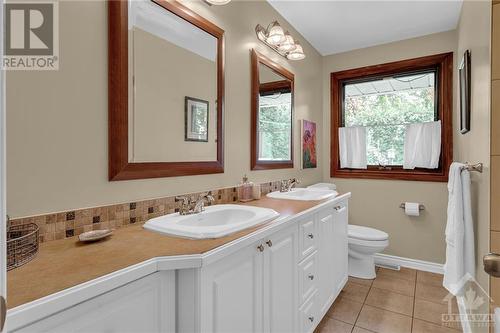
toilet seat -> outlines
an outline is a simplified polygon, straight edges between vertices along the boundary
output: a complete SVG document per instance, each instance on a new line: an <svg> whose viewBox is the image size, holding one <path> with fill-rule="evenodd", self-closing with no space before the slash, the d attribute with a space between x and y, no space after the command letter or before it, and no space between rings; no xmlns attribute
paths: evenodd
<svg viewBox="0 0 500 333"><path fill-rule="evenodd" d="M355 225L348 225L348 238L352 240L361 241L359 243L363 243L363 241L374 242L372 241L379 242L383 243L388 240L389 237L387 233L379 230L367 227Z"/></svg>

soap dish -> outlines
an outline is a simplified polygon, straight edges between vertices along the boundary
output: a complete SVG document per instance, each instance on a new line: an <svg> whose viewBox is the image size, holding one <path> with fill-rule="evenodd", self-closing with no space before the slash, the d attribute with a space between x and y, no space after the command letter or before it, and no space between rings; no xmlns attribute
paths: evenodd
<svg viewBox="0 0 500 333"><path fill-rule="evenodd" d="M108 229L104 229L106 230L95 230L83 233L79 235L79 240L82 242L93 242L107 237L111 235L113 231Z"/></svg>

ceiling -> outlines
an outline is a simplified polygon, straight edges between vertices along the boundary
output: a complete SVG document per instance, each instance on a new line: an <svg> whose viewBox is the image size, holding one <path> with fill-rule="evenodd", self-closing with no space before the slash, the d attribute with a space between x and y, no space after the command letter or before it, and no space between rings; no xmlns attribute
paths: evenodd
<svg viewBox="0 0 500 333"><path fill-rule="evenodd" d="M462 5L462 0L405 1L401 0L384 1L374 0L325 0L321 1L293 0L267 0L286 20L310 42L317 51L323 55L328 55L416 37L456 29Z"/></svg>

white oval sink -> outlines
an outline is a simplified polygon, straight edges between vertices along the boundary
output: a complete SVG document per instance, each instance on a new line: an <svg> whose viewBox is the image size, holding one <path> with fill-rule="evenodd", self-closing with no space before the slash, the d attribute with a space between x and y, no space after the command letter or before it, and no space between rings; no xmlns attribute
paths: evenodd
<svg viewBox="0 0 500 333"><path fill-rule="evenodd" d="M187 215L181 215L177 213L166 215L148 220L144 225L145 229L163 234L196 239L219 238L268 221L279 216L279 213L271 209L258 207L229 204L220 204L222 205L208 206L202 213Z"/></svg>
<svg viewBox="0 0 500 333"><path fill-rule="evenodd" d="M318 189L306 188L294 188L288 192L279 192L279 191L268 193L267 196L271 198L280 199L296 200L307 201L322 200L334 197L338 195L338 192L331 190Z"/></svg>

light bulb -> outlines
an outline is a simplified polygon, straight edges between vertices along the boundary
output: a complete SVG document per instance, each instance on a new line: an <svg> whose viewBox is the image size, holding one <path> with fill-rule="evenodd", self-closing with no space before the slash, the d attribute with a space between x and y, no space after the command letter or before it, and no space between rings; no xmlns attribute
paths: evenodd
<svg viewBox="0 0 500 333"><path fill-rule="evenodd" d="M277 21L274 21L271 25L268 30L268 36L266 41L270 44L276 46L284 42L286 39L284 32L282 28Z"/></svg>
<svg viewBox="0 0 500 333"><path fill-rule="evenodd" d="M301 60L305 58L305 54L304 53L301 45L297 43L295 43L295 49L290 52L287 54L287 58L290 60Z"/></svg>
<svg viewBox="0 0 500 333"><path fill-rule="evenodd" d="M282 52L289 52L295 49L296 47L293 37L287 32L285 34L285 41L279 45L278 49Z"/></svg>

